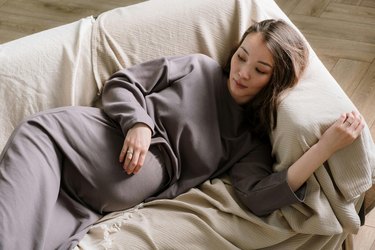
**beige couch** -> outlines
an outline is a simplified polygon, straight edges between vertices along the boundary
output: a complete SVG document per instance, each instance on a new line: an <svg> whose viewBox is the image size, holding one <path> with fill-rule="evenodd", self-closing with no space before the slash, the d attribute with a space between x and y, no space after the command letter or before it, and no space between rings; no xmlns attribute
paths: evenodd
<svg viewBox="0 0 375 250"><path fill-rule="evenodd" d="M0 50L0 114L0 148L2 148L14 127L25 116L41 110L65 105L97 105L96 98L107 78L118 69L161 56L204 53L224 64L230 50L238 40L243 31L253 22L269 18L281 18L294 25L272 0L153 0L103 13L96 19L89 17L76 22L1 45ZM173 200L160 200L139 205L129 210L110 214L94 225L76 249L271 249L332 249L340 247L347 235L358 231L360 224L358 212L363 202L364 194L374 183L375 153L374 144L369 130L366 126L361 136L353 145L336 153L308 180L306 199L304 203L283 208L264 218L256 217L244 208L233 195L230 181L225 176L208 181ZM274 154L277 160L274 166L276 172L289 166L320 137L321 133L343 112L356 108L311 49L310 62L306 73L297 86L283 101L278 111L278 126L271 136Z"/></svg>

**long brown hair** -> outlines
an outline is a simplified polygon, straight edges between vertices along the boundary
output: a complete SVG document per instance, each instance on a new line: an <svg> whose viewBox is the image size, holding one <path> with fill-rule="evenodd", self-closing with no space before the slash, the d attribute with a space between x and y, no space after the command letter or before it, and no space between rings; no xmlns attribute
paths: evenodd
<svg viewBox="0 0 375 250"><path fill-rule="evenodd" d="M225 67L225 71L229 76L231 58L247 36L252 33L261 33L265 42L267 47L273 56L274 64L272 75L268 84L245 106L249 117L250 124L253 130L259 134L265 135L277 127L277 109L280 102L283 92L295 86L307 65L308 59L308 49L303 39L295 29L282 20L269 19L255 23L246 30L241 39L238 45L231 53Z"/></svg>

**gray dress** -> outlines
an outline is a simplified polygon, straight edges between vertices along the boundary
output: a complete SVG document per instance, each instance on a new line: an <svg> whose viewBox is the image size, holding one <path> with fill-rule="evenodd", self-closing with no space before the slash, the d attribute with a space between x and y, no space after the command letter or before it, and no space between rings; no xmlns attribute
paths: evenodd
<svg viewBox="0 0 375 250"><path fill-rule="evenodd" d="M107 212L125 209L144 201L162 198L172 198L205 181L229 170L236 193L240 199L255 214L264 215L276 209L303 199L304 189L293 194L286 181L286 172L273 173L270 145L258 140L250 133L243 108L237 105L229 94L226 83L227 79L219 65L211 59L202 54L158 59L116 72L105 85L102 95L102 108L80 107L67 107L42 112L25 119L15 130L4 149L0 158L0 249L69 249L74 247L92 224ZM127 131L137 122L146 123L153 131L152 142L143 167L137 175L127 175L117 160Z"/></svg>

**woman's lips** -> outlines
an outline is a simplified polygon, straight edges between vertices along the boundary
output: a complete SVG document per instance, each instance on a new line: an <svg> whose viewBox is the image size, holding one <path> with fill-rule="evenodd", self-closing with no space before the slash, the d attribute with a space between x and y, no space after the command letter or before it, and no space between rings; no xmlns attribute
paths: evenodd
<svg viewBox="0 0 375 250"><path fill-rule="evenodd" d="M248 87L242 84L238 81L235 79L233 79L235 84L237 87L243 89Z"/></svg>

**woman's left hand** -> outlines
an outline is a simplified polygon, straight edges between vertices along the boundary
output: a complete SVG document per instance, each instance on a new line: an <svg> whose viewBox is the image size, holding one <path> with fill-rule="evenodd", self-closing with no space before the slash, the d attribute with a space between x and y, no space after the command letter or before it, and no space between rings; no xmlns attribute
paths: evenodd
<svg viewBox="0 0 375 250"><path fill-rule="evenodd" d="M338 120L326 130L318 142L325 146L326 150L332 154L337 151L353 143L356 138L360 135L364 127L365 123L363 117L356 111L351 111L353 112L341 114Z"/></svg>

